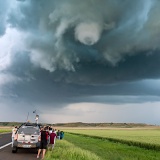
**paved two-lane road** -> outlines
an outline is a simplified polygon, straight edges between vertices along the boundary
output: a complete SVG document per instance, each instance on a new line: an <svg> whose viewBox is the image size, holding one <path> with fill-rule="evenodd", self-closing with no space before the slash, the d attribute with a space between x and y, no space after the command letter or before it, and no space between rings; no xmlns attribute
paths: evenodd
<svg viewBox="0 0 160 160"><path fill-rule="evenodd" d="M8 134L0 134L0 147L11 142L11 133L6 133Z"/></svg>
<svg viewBox="0 0 160 160"><path fill-rule="evenodd" d="M29 149L19 149L17 153L12 153L12 150L11 145L8 146L1 149L0 150L0 160L33 160L37 159L36 156L36 151L32 149L31 150ZM0 148L5 145L11 142L11 133L7 133L9 134L0 134Z"/></svg>

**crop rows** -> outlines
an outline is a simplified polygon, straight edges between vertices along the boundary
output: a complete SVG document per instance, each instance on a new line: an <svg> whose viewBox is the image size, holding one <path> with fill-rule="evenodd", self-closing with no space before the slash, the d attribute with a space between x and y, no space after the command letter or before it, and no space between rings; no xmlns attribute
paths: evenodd
<svg viewBox="0 0 160 160"><path fill-rule="evenodd" d="M115 138L103 137L91 135L82 134L81 132L81 134L77 133L71 133L70 131L70 134L77 135L81 136L94 138L98 139L107 140L112 142L126 144L130 146L136 146L142 148L155 150L159 151L160 149L160 145L156 144L147 143L134 141L132 140L127 140Z"/></svg>

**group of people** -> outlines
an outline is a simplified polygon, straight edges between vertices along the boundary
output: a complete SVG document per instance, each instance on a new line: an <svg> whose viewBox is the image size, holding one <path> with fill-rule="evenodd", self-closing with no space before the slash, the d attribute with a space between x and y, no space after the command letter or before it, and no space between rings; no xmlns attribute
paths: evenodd
<svg viewBox="0 0 160 160"><path fill-rule="evenodd" d="M41 150L42 152L42 159L44 158L47 148L53 150L54 148L55 143L56 139L60 139L60 140L64 138L64 132L59 130L57 131L58 130L51 128L53 127L46 126L45 127L41 127L40 130L39 143L40 141L40 147L38 151L37 158L41 157L40 156ZM13 148L13 144L16 132L17 132L18 127L16 125L12 130L12 146Z"/></svg>
<svg viewBox="0 0 160 160"><path fill-rule="evenodd" d="M39 139L40 143L40 147L38 151L37 158L41 157L40 156L41 150L42 152L42 159L44 158L47 148L49 149L53 149L55 144L56 139L63 139L64 135L64 132L59 130L58 131L55 129L50 128L52 127L47 126L46 127L42 127L41 129L41 133Z"/></svg>
<svg viewBox="0 0 160 160"><path fill-rule="evenodd" d="M59 139L63 139L64 135L64 132L59 130L57 132L57 138Z"/></svg>

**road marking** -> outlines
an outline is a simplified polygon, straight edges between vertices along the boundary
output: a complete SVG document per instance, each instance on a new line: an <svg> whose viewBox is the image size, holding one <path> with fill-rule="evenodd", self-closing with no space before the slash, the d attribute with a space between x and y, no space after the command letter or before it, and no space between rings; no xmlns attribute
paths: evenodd
<svg viewBox="0 0 160 160"><path fill-rule="evenodd" d="M10 134L12 132L3 132L5 133L0 133L0 135L6 134Z"/></svg>
<svg viewBox="0 0 160 160"><path fill-rule="evenodd" d="M9 143L4 145L0 147L0 149L2 149L12 144L12 142Z"/></svg>

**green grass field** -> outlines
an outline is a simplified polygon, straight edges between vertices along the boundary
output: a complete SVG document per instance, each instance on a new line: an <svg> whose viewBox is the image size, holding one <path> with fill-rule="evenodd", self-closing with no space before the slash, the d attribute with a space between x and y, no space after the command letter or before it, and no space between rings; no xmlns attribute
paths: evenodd
<svg viewBox="0 0 160 160"><path fill-rule="evenodd" d="M94 153L88 150L84 150L84 149L75 145L73 144L75 143L70 143L69 141L63 140L57 140L56 145L56 146L53 151L47 151L47 153L45 157L45 160L54 160L52 159L57 160L101 160L101 158L100 158Z"/></svg>
<svg viewBox="0 0 160 160"><path fill-rule="evenodd" d="M98 139L91 137L87 137L79 135L74 135L69 133L65 133L65 137L64 140L57 140L56 143L55 149L52 151L48 151L45 160L53 160L51 159L60 160L98 160L148 160L159 160L160 158L160 152L158 151L153 150L149 150L137 147L119 143L111 142L107 140L102 139Z"/></svg>
<svg viewBox="0 0 160 160"><path fill-rule="evenodd" d="M95 136L107 138L119 139L123 140L139 142L151 144L160 145L160 130L156 129L111 129L99 129L101 130L89 129L72 129L70 130L64 130L67 132L74 133L83 134L91 136Z"/></svg>

